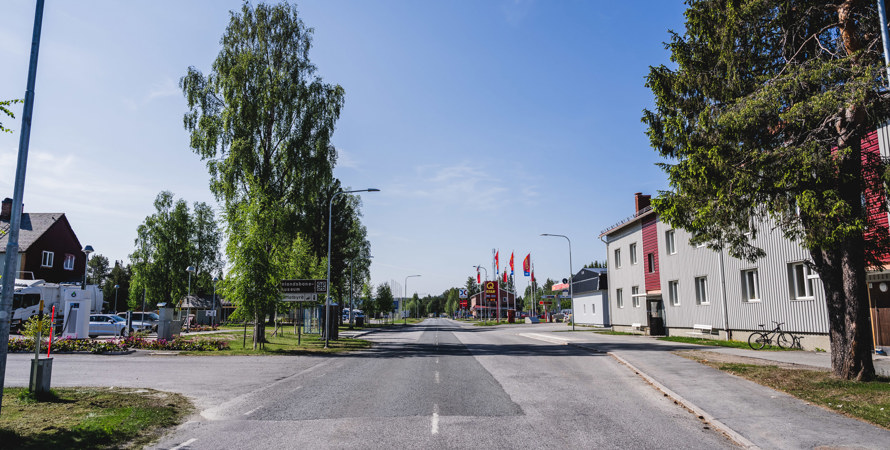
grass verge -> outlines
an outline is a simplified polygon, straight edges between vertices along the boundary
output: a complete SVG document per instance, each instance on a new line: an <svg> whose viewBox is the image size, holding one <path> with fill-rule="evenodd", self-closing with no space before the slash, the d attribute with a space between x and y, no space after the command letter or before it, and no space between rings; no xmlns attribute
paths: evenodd
<svg viewBox="0 0 890 450"><path fill-rule="evenodd" d="M886 429L890 429L890 378L882 378L869 382L862 382L842 380L835 377L828 371L781 367L774 365L767 365L714 361L703 355L684 355L701 363L786 393L798 398L842 414L868 422Z"/></svg>
<svg viewBox="0 0 890 450"><path fill-rule="evenodd" d="M97 449L118 448L140 448L151 443L160 437L164 431L181 423L193 410L191 403L182 395L147 389L101 388L65 388L53 389L50 394L38 401L24 388L8 388L4 390L2 415L0 415L0 448L33 449L58 448Z"/></svg>
<svg viewBox="0 0 890 450"><path fill-rule="evenodd" d="M293 333L293 328L280 329L276 336L272 335L272 329L266 328L266 342L263 348L253 349L253 329L248 327L246 335L246 346L243 326L240 330L222 333L213 334L201 339L224 340L229 343L230 349L211 352L190 352L184 351L180 354L192 355L295 355L335 353L370 348L371 342L359 339L343 338L329 341L329 347L325 349L325 341L318 334L303 334L299 336Z"/></svg>
<svg viewBox="0 0 890 450"><path fill-rule="evenodd" d="M665 337L659 337L658 340L709 346L715 346L736 348L751 349L751 348L747 342L731 340L730 341L713 339L700 338L676 336L669 336ZM772 345L767 345L761 350L772 351L798 351L801 349L793 348L787 349Z"/></svg>

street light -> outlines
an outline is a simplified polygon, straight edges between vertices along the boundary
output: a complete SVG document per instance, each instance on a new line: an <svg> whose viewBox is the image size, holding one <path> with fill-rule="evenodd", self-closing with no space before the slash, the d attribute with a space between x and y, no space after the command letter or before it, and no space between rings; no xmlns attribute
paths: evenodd
<svg viewBox="0 0 890 450"><path fill-rule="evenodd" d="M419 275L412 275L406 276L405 280L404 291L405 294L403 298L405 303L407 303L407 282L408 278L415 277L420 277L421 275L417 274ZM408 323L407 322L407 317L404 317L404 324ZM417 308L419 314L419 305Z"/></svg>
<svg viewBox="0 0 890 450"><path fill-rule="evenodd" d="M82 287L82 290L86 290L85 289L87 282L88 264L90 252L91 253L95 251L91 245L87 245L81 250L85 253L86 257L84 273L84 279Z"/></svg>
<svg viewBox="0 0 890 450"><path fill-rule="evenodd" d="M189 329L190 305L190 298L191 279L192 273L196 273L196 268L193 266L189 266L185 269L188 273L188 289L187 294L186 301L189 302L187 306L186 323L186 333Z"/></svg>
<svg viewBox="0 0 890 450"><path fill-rule="evenodd" d="M114 285L115 293L115 313L119 312L118 311L118 291L119 285L117 284Z"/></svg>
<svg viewBox="0 0 890 450"><path fill-rule="evenodd" d="M373 188L369 188L367 189L344 191L339 191L333 194L329 202L329 216L328 239L327 266L326 284L327 290L325 302L325 344L324 348L327 349L329 344L331 320L330 315L330 306L331 290L330 281L331 261L332 209L332 205L334 200L338 195L361 192L379 192L379 189Z"/></svg>
<svg viewBox="0 0 890 450"><path fill-rule="evenodd" d="M481 304L484 297L483 293L482 284L478 282L480 290L479 291L479 302L477 302L477 305ZM484 270L486 275L485 276L485 280L488 281L487 269L483 266L479 265L472 266L477 269L477 273L479 269L480 269ZM480 307L479 315L481 319L482 312Z"/></svg>
<svg viewBox="0 0 890 450"><path fill-rule="evenodd" d="M560 237L564 237L568 242L569 250L570 274L569 281L570 299L572 311L572 330L575 330L574 304L573 291L573 272L572 263L571 246L571 242L569 238L565 235L553 234L549 234L545 233L540 236Z"/></svg>

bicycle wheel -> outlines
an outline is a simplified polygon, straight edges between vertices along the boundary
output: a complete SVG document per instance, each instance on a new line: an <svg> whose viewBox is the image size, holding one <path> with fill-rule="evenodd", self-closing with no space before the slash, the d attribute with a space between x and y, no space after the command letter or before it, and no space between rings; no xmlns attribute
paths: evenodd
<svg viewBox="0 0 890 450"><path fill-rule="evenodd" d="M763 348L769 341L768 337L764 333L760 332L755 332L750 335L748 341L750 347L755 350L759 350Z"/></svg>
<svg viewBox="0 0 890 450"><path fill-rule="evenodd" d="M793 348L795 340L793 335L789 333L783 332L777 336L777 343L779 347L784 349Z"/></svg>

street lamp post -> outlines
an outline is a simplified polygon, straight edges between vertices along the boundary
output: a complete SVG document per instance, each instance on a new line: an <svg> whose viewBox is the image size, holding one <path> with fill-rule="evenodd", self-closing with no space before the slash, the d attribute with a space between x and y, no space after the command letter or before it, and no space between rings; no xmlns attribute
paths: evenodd
<svg viewBox="0 0 890 450"><path fill-rule="evenodd" d="M481 304L484 298L482 284L480 283L476 283L479 284L479 302L476 304ZM474 266L472 266L478 270L481 269L485 271L485 280L487 281L488 279L487 270L484 266L478 265ZM482 314L481 307L479 313L480 317L480 319Z"/></svg>
<svg viewBox="0 0 890 450"><path fill-rule="evenodd" d="M185 269L188 273L188 288L186 300L189 303L187 307L187 312L185 320L186 324L186 331L188 332L189 328L190 306L190 297L191 279L192 273L196 273L196 268L193 266L189 266Z"/></svg>
<svg viewBox="0 0 890 450"><path fill-rule="evenodd" d="M407 303L407 282L408 278L415 277L420 277L421 275L417 274L419 275L412 275L406 276L405 281L404 290L404 294L405 294L403 298L405 303ZM407 318L405 316L404 318L404 324L408 323L407 322ZM402 309L405 310L404 306ZM419 308L418 306L418 310L419 312Z"/></svg>
<svg viewBox="0 0 890 450"><path fill-rule="evenodd" d="M95 251L91 245L86 245L82 250L86 256L84 272L84 279L82 287L82 290L85 290L87 282L88 266L90 252L91 253Z"/></svg>
<svg viewBox="0 0 890 450"><path fill-rule="evenodd" d="M330 331L331 324L330 311L331 286L330 285L331 257L332 213L332 205L334 200L338 195L361 192L379 192L379 189L373 188L369 188L367 189L344 191L339 191L333 194L329 202L329 216L328 239L327 266L326 284L327 290L325 302L325 344L324 348L327 349L329 345Z"/></svg>
<svg viewBox="0 0 890 450"><path fill-rule="evenodd" d="M119 312L118 311L118 292L119 284L115 284L114 286L115 292L115 313Z"/></svg>
<svg viewBox="0 0 890 450"><path fill-rule="evenodd" d="M572 311L572 330L575 331L575 319L574 314L575 310L574 306L573 287L573 272L572 263L571 246L571 242L569 238L565 235L553 234L549 234L545 233L540 236L560 237L564 237L568 242L569 250L570 274L569 280L570 294L570 299Z"/></svg>

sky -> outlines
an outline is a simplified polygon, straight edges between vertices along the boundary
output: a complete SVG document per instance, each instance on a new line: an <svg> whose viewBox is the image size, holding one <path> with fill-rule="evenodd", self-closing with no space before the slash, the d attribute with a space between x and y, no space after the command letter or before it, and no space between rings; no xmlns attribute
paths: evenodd
<svg viewBox="0 0 890 450"><path fill-rule="evenodd" d="M309 56L323 80L345 88L345 104L332 140L340 155L333 174L352 189L379 188L380 192L362 194L362 212L372 252L371 283L392 282L399 296L409 275L407 294L437 295L475 275L474 265L483 265L493 279L492 249L499 249L501 271L515 252L516 284L522 290L528 284L520 262L530 252L538 280L567 278L571 270L567 239L539 236L543 233L566 235L571 241L571 267L576 273L586 263L607 258L600 232L634 213L634 192L654 194L669 187L664 172L654 164L663 161L650 146L640 116L655 103L644 82L650 66L671 65L664 45L670 30L683 31L683 1L618 2L598 0L465 0L443 1L385 0L312 0L296 2L302 21L315 31ZM205 164L189 147L182 119L187 105L177 83L190 66L209 73L232 10L240 10L242 2L231 0L47 1L44 14L24 198L25 212L64 212L80 241L112 261L125 260L133 251L137 227L154 212L153 199L165 190L190 203L204 201L218 210ZM36 0L4 0L0 6L0 99L24 98ZM0 118L14 133L0 133L0 197L12 197L21 126L21 105L15 106L16 119Z"/></svg>

